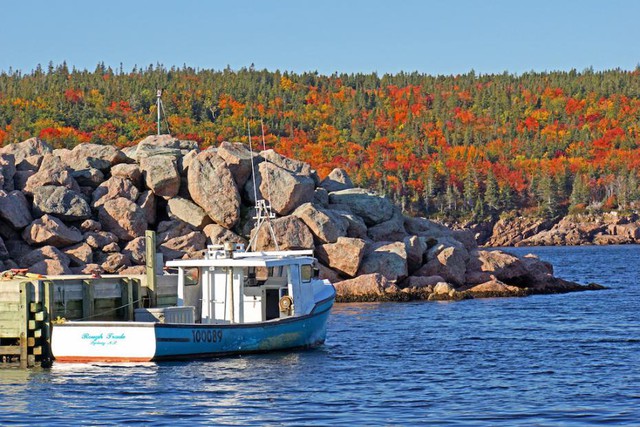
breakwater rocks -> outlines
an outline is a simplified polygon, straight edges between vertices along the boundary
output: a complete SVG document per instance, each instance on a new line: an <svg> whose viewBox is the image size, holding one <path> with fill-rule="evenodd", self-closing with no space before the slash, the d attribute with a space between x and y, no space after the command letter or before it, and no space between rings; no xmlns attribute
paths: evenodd
<svg viewBox="0 0 640 427"><path fill-rule="evenodd" d="M501 219L495 223L489 237L480 242L492 247L503 246L555 246L629 244L640 244L640 217L635 213L622 215L614 211L597 215L589 214L576 214L550 220L543 220L517 216L506 220Z"/></svg>
<svg viewBox="0 0 640 427"><path fill-rule="evenodd" d="M451 230L426 219L407 217L387 199L355 186L343 170L337 169L321 181L308 164L284 157L271 150L254 153L240 143L223 142L219 147L199 150L197 143L164 135L147 137L135 146L120 150L110 145L82 144L72 149L53 149L37 137L0 148L0 269L28 268L30 272L48 275L120 273L125 275L145 272L145 229L157 230L157 249L165 260L200 256L208 243L247 242L253 232L256 199L268 199L277 218L271 221L280 249L315 249L321 276L335 284L340 301L429 299L433 300L491 296L512 296L594 289L554 277L552 266L532 255L519 258L506 252L480 250L471 231ZM255 238L257 250L273 250L275 246L269 231L263 227Z"/></svg>

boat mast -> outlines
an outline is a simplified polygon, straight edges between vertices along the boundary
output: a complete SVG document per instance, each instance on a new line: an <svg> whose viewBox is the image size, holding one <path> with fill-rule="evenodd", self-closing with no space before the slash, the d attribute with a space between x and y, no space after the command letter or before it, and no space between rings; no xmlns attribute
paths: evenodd
<svg viewBox="0 0 640 427"><path fill-rule="evenodd" d="M258 199L256 178L253 157L252 145L250 127L250 123L248 123L249 148L251 157L252 175L254 191L254 198L256 202L255 208L256 212L254 219L256 220L255 231L248 244L250 250L255 251L255 245L259 231L266 222L276 251L280 251L279 246L271 221L276 217L271 208L271 205L264 199ZM270 187L269 174L266 172L265 177L267 185L267 199L270 199ZM266 146L264 134L264 126L261 120L261 130L262 134L263 150L266 150Z"/></svg>

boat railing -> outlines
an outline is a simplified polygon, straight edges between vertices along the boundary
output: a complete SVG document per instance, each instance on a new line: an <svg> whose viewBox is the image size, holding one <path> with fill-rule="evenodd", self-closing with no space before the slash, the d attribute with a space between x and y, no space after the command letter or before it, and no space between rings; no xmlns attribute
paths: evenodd
<svg viewBox="0 0 640 427"><path fill-rule="evenodd" d="M294 250L272 251L264 251L246 252L243 244L235 243L232 251L233 253L232 258L255 258L259 257L266 258L278 258L301 257L313 257L313 250ZM208 245L205 254L205 259L220 259L229 258L229 248L222 245Z"/></svg>

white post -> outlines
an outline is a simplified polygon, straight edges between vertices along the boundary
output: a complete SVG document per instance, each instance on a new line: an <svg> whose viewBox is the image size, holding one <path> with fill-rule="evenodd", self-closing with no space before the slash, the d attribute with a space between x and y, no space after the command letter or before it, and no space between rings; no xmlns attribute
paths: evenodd
<svg viewBox="0 0 640 427"><path fill-rule="evenodd" d="M228 297L227 306L227 317L230 323L234 323L234 300L233 267L227 267L227 293Z"/></svg>
<svg viewBox="0 0 640 427"><path fill-rule="evenodd" d="M178 273L177 296L177 306L184 306L184 296L185 276L185 272L184 268L180 267L178 267Z"/></svg>

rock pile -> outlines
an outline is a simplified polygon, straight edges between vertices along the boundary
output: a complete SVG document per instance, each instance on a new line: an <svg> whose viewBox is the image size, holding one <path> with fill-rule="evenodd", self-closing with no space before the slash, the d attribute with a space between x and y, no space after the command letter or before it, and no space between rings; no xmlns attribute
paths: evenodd
<svg viewBox="0 0 640 427"><path fill-rule="evenodd" d="M199 256L208 243L246 242L252 235L255 199L268 199L278 218L272 221L280 249L315 249L321 276L334 282L341 300L388 300L417 298L444 299L578 290L584 287L553 277L552 266L532 256L519 258L504 252L479 250L471 232L451 230L426 219L407 217L387 199L360 188L356 188L343 170L337 169L321 181L308 164L284 157L271 150L252 154L243 144L224 142L218 147L200 151L196 143L163 135L148 137L133 147L121 150L111 146L81 144L72 149L54 149L37 138L0 148L0 269L28 268L31 272L50 275L102 273L143 273L145 260L145 229L157 230L157 250L166 260ZM258 250L275 249L271 236L264 228L255 238Z"/></svg>

